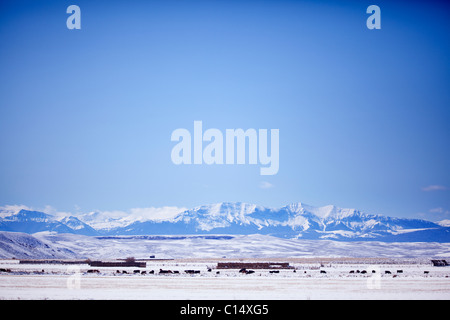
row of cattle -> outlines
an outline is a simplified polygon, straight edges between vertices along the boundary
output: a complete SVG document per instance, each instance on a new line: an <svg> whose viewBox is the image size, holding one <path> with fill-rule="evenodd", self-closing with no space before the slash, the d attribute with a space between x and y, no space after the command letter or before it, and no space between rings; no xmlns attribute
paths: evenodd
<svg viewBox="0 0 450 320"><path fill-rule="evenodd" d="M352 274L357 273L365 274L368 272L365 270L361 270L363 271L357 270L352 270L348 273ZM396 270L396 273L399 274L403 274L403 270ZM385 270L384 273L387 274L391 274L393 273L389 270ZM424 274L429 274L429 271L424 271ZM372 270L371 273L376 273L376 270Z"/></svg>
<svg viewBox="0 0 450 320"><path fill-rule="evenodd" d="M153 270L148 271L146 270L135 270L131 271L121 270L116 270L116 274L126 274L130 273L137 274L154 274L157 273ZM160 269L158 274L180 274L180 271L176 270L166 270ZM256 272L254 270L250 270L246 268L241 268L238 273L247 274L252 274ZM367 270L350 270L348 274L367 274ZM195 270L189 269L183 271L187 274L200 274L201 270ZM87 273L99 274L101 270L95 269L88 269ZM11 269L0 268L0 272L11 273ZM269 273L279 273L279 270L269 270ZM391 270L385 270L383 274L392 274ZM396 270L396 274L402 274L404 270ZM328 273L324 270L320 270L321 275ZM424 274L429 274L429 271L424 271ZM371 273L376 273L376 270L372 270ZM212 271L212 269L208 269L208 273ZM218 270L216 273L217 274L221 273ZM44 269L40 272L44 273ZM306 273L306 271L303 272Z"/></svg>
<svg viewBox="0 0 450 320"><path fill-rule="evenodd" d="M124 270L116 270L116 274L126 274L130 273L137 274L147 274L147 271L147 270L139 270L137 269L132 272ZM166 270L160 269L158 274L179 274L181 273L177 270ZM185 273L190 274L200 274L200 270L185 270ZM100 270L96 269L91 269L87 270L87 273L100 273ZM155 270L151 270L149 271L148 272L148 274L155 274Z"/></svg>
<svg viewBox="0 0 450 320"><path fill-rule="evenodd" d="M147 270L141 270L135 269L137 270L133 270L133 272L125 270L116 270L116 274L127 274L131 273L136 274L147 274L147 271ZM166 270L160 269L158 274L179 274L181 273L177 270ZM190 274L200 274L200 270L185 270L185 273ZM100 273L100 270L96 269L90 269L86 272L89 273ZM155 270L151 270L149 271L148 272L148 274L156 274Z"/></svg>
<svg viewBox="0 0 450 320"><path fill-rule="evenodd" d="M116 274L127 274L131 273L138 274L147 274L147 270L133 270L133 272L128 271L124 270L116 270ZM158 273L161 274L180 274L180 271L176 270L166 270L160 269ZM245 268L239 269L239 273L248 274L252 274L256 272L253 270L248 270ZM201 272L200 270L196 270L188 269L190 270L185 270L183 271L187 274L200 274ZM86 271L88 272L86 273L100 273L100 270L96 269L90 269ZM279 270L270 270L269 273L279 273ZM153 270L149 271L148 270L148 274L153 274L157 273ZM208 269L208 273L212 271L212 269ZM216 271L216 274L220 274L220 271Z"/></svg>

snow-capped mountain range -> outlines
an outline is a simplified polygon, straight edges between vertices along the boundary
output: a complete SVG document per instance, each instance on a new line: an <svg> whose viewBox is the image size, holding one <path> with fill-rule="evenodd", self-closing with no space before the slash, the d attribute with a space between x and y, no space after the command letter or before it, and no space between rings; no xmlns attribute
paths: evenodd
<svg viewBox="0 0 450 320"><path fill-rule="evenodd" d="M174 214L173 209L168 218L162 220L161 215L157 219L138 215L111 217L99 212L92 212L78 215L56 216L37 211L23 209L19 211L0 211L0 231L8 231L28 233L47 231L95 236L148 235L239 234L245 235L260 234L293 239L322 239L352 241L373 240L389 242L450 242L450 227L425 220L396 218L363 213L355 209L347 209L334 206L314 207L299 202L279 208L270 208L244 203L218 203L197 207Z"/></svg>

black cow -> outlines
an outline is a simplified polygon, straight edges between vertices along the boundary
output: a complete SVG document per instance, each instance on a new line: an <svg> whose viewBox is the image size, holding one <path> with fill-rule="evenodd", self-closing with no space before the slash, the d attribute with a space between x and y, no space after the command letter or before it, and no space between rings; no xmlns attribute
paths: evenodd
<svg viewBox="0 0 450 320"><path fill-rule="evenodd" d="M162 274L169 274L174 273L170 270L166 270L160 269L159 273Z"/></svg>
<svg viewBox="0 0 450 320"><path fill-rule="evenodd" d="M199 274L200 272L200 270L185 270L185 273L190 274Z"/></svg>
<svg viewBox="0 0 450 320"><path fill-rule="evenodd" d="M88 272L86 273L100 273L100 271L96 269L91 269L86 271Z"/></svg>

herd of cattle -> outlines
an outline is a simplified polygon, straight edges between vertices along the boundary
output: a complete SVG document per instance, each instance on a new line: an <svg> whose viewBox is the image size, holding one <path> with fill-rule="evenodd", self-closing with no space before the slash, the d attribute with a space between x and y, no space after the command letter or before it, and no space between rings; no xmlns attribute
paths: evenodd
<svg viewBox="0 0 450 320"><path fill-rule="evenodd" d="M160 269L159 272L154 270L144 270L140 269L130 270L118 270L114 273L119 274L139 274L143 275L150 274L180 274L180 270ZM383 272L379 269L375 270L351 270L347 273L354 276L358 274L363 275L369 273L382 273L396 277L400 274L404 273L402 269L397 269L396 272L388 270L384 270ZM241 274L253 274L256 272L253 270L248 268L248 265L245 266L247 267L238 269L232 268L237 271ZM280 273L280 269L286 269L288 268L268 269L259 268L255 265L258 270L268 272L271 274L276 274ZM200 274L201 270L188 269L183 271L185 274L194 275ZM99 274L102 272L98 269L88 269L86 273L93 274ZM0 268L0 273L12 273L16 272L8 268ZM42 274L46 272L42 268L42 270L30 272L34 274L38 273ZM289 266L290 270L295 273L301 270ZM302 273L307 274L314 273L314 271L308 270L310 271L303 270ZM327 271L319 268L320 274L327 274ZM429 270L424 270L423 272L424 276L429 274ZM211 268L207 268L207 272L211 272L214 270ZM216 268L215 273L217 274L221 274ZM28 273L25 271L20 271L20 273Z"/></svg>
<svg viewBox="0 0 450 320"><path fill-rule="evenodd" d="M133 270L133 272L125 270L116 270L116 274L140 274L144 275L148 273L149 274L180 274L180 270L166 270L160 269L159 272L155 272L155 270L151 270L147 272L147 270ZM238 272L242 274L253 274L256 272L253 270L249 270L245 268L241 268ZM369 272L366 270L350 270L348 274L366 274ZM202 272L199 270L194 270L188 269L183 271L187 274L199 274ZM100 273L100 270L96 269L89 269L86 273ZM269 270L269 274L276 274L280 273L280 270ZM396 277L396 274L403 274L403 270L396 270L396 273L392 276ZM385 270L383 274L394 274L389 270ZM320 274L327 274L326 270L320 270ZM207 272L212 272L212 268L208 268ZM429 274L429 271L424 271L424 274ZM376 273L376 270L372 270L371 273ZM216 271L216 274L220 274L220 271ZM296 271L294 268L293 272L295 273ZM0 269L0 272L5 270ZM307 270L302 273L307 273Z"/></svg>

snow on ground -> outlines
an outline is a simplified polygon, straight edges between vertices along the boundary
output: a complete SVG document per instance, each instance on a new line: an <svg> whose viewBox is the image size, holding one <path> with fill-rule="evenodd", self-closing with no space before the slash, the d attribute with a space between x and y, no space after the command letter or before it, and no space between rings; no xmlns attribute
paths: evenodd
<svg viewBox="0 0 450 320"><path fill-rule="evenodd" d="M46 264L28 265L19 264L17 260L0 260L0 268L9 268L11 272L0 272L0 299L204 299L208 300L221 299L253 299L257 300L270 299L443 299L450 299L450 267L434 267L425 263L400 263L374 264L372 259L367 262L344 259L324 262L319 259L295 260L290 261L295 270L282 270L277 274L272 274L267 270L255 270L254 274L243 274L235 270L215 269L216 261L191 261L181 260L159 261L149 261L146 268L90 268L87 264L75 265L50 265ZM158 274L159 269L179 271L179 274ZM183 272L187 269L201 270L200 274L190 275ZM100 270L98 274L86 273L90 269ZM146 273L132 273L137 269ZM150 274L150 270L156 270L155 274ZM213 268L209 273L208 268Z"/></svg>
<svg viewBox="0 0 450 320"><path fill-rule="evenodd" d="M11 260L0 260L0 299L253 299L257 300L266 299L450 299L450 267L432 267L429 259L439 257L446 259L450 256L450 243L424 243L344 242L319 240L284 239L262 235L236 236L225 235L191 236L158 236L94 237L44 232L31 235L3 232L0 236L0 258L7 258ZM61 264L19 264L18 259L116 259L131 257L148 260L146 268L93 268L86 264L67 265ZM241 274L236 270L215 270L218 261L245 261L288 262L296 269L284 270L272 275L268 270L255 270L254 274ZM158 274L160 269L178 271L172 274ZM183 271L188 270L199 270L200 274L189 275ZM149 259L153 254L158 259L173 259L169 260ZM94 269L100 272L95 274L87 272Z"/></svg>
<svg viewBox="0 0 450 320"><path fill-rule="evenodd" d="M345 242L326 240L285 239L264 235L237 235L179 236L143 236L93 237L68 234L45 233L34 234L35 238L51 247L60 255L66 254L67 258L77 257L94 259L117 258L132 256L136 258L148 258L151 254L159 258L237 258L314 257L318 256L323 257L329 256L336 257L368 257L413 258L450 257L450 243L434 243L412 242L395 243L375 242Z"/></svg>
<svg viewBox="0 0 450 320"><path fill-rule="evenodd" d="M15 258L22 259L63 258L70 259L112 259L129 257L144 258L154 255L158 258L242 258L263 258L290 257L294 258L309 257L377 257L400 258L450 258L450 243L416 242L410 242L392 243L373 241L346 242L327 240L284 239L265 235L227 235L163 236L122 236L100 237L43 232L30 235L22 233L0 232L0 259Z"/></svg>
<svg viewBox="0 0 450 320"><path fill-rule="evenodd" d="M68 289L66 285L67 278L62 276L41 277L37 276L17 277L3 277L0 286L1 298L6 299L152 299L198 299L205 300L226 299L253 300L280 299L284 300L293 299L419 299L450 299L449 283L440 281L436 279L392 279L383 281L380 289L368 289L365 280L343 279L318 279L314 278L304 279L266 279L262 282L259 278L238 279L212 278L147 278L143 279L135 277L82 277L80 289Z"/></svg>

